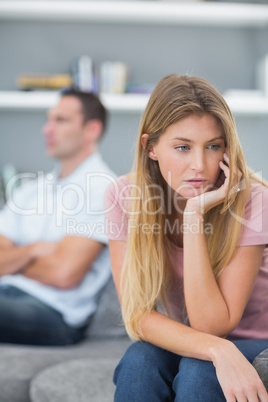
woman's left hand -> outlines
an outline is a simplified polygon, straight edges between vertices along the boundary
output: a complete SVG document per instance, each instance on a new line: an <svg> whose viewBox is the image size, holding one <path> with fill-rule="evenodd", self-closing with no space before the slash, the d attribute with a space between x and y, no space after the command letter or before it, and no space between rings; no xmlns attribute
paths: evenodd
<svg viewBox="0 0 268 402"><path fill-rule="evenodd" d="M223 156L226 164L222 161L219 162L220 167L222 170L215 185L216 189L214 190L208 191L198 196L188 199L184 213L190 213L191 215L195 212L203 216L207 212L214 207L224 202L225 198L228 196L229 199L240 191L239 184L242 174L239 170L235 171L233 181L234 184L230 191L228 192L230 177L229 158L226 152Z"/></svg>

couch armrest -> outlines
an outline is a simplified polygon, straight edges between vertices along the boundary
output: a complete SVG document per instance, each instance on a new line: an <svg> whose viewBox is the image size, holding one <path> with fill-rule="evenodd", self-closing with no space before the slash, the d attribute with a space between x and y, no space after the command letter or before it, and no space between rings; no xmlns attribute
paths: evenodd
<svg viewBox="0 0 268 402"><path fill-rule="evenodd" d="M253 365L256 369L265 386L267 391L268 391L268 349L266 349L255 358L253 362Z"/></svg>

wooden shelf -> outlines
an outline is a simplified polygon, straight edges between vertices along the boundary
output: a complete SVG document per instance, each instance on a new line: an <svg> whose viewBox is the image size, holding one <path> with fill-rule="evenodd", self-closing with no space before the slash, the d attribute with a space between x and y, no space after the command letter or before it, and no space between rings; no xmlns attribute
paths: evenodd
<svg viewBox="0 0 268 402"><path fill-rule="evenodd" d="M219 3L207 2L184 2L136 1L121 2L117 1L31 1L10 1L0 1L0 20L18 20L59 21L83 21L120 23L151 24L168 25L166 24L222 27L256 27L263 28L268 26L268 5L252 4Z"/></svg>
<svg viewBox="0 0 268 402"><path fill-rule="evenodd" d="M0 91L0 111L14 110L29 111L47 110L57 103L59 96L58 92L39 91L31 92L7 91ZM142 112L145 108L149 98L149 95L145 94L101 94L100 97L103 103L111 113L131 113ZM259 95L253 96L245 94L245 96L238 96L226 94L225 98L231 109L234 115L248 115L253 116L268 115L268 97Z"/></svg>

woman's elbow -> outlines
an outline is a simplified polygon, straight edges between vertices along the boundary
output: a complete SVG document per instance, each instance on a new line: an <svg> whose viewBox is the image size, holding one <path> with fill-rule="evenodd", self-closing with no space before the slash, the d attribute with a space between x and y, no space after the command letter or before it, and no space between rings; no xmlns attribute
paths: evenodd
<svg viewBox="0 0 268 402"><path fill-rule="evenodd" d="M224 338L236 328L239 322L239 320L232 321L228 320L224 320L220 318L218 318L211 322L206 322L204 321L196 323L190 321L190 327L198 331L202 332L219 337Z"/></svg>

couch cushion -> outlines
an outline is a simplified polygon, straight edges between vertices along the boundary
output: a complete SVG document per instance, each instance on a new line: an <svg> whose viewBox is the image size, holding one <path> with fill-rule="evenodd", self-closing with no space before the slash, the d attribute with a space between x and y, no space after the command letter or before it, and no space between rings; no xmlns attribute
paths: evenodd
<svg viewBox="0 0 268 402"><path fill-rule="evenodd" d="M113 373L114 369L118 363L118 359L110 359L112 358L102 359L96 358L94 359L79 359L59 364L51 367L40 372L36 377L32 379L30 386L30 398L31 402L82 402L94 401L95 402L112 402L115 388L112 381Z"/></svg>
<svg viewBox="0 0 268 402"><path fill-rule="evenodd" d="M255 358L253 362L253 366L255 367L259 374L259 375L263 382L265 386L267 391L268 391L268 349L266 349Z"/></svg>
<svg viewBox="0 0 268 402"><path fill-rule="evenodd" d="M0 345L0 352L1 356L0 363L0 388L1 392L0 397L0 402L29 402L29 385L32 378L40 372L51 366L59 364L66 364L70 361L85 358L89 360L102 359L115 360L118 362L123 355L125 351L131 343L128 337L115 337L108 339L87 339L79 344L73 346L53 347L36 347L4 344Z"/></svg>
<svg viewBox="0 0 268 402"><path fill-rule="evenodd" d="M1 360L0 361L0 383L1 395L0 400L7 402L29 402L29 383L33 376L48 367L65 361L67 362L73 359L88 358L92 359L97 358L117 359L117 361L122 357L124 352L131 342L127 336L121 319L120 307L112 277L100 298L98 309L87 332L87 337L80 343L72 346L56 347L41 347L4 344L0 345Z"/></svg>

